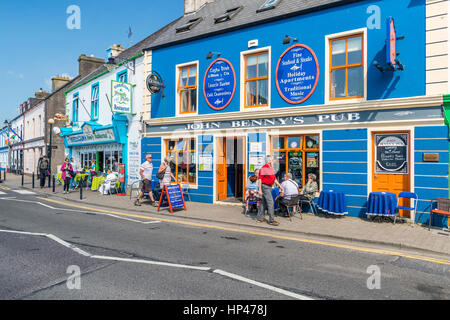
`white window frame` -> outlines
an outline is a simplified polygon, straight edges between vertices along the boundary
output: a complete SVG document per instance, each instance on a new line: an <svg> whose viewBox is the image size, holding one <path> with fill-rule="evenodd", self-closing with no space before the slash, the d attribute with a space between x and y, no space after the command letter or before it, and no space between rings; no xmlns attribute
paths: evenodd
<svg viewBox="0 0 450 320"><path fill-rule="evenodd" d="M241 51L240 66L240 71L241 69L240 76L240 112L251 112L267 110L271 110L271 98L272 74L272 65L271 46L260 48L250 50ZM264 51L268 51L268 65L269 63L268 70L268 106L262 107L253 107L245 108L245 71L246 73L245 66L245 56Z"/></svg>
<svg viewBox="0 0 450 320"><path fill-rule="evenodd" d="M367 28L359 28L361 29L356 29L339 33L331 34L325 36L325 92L325 104L340 104L359 103L367 101L367 37ZM364 81L363 87L364 87L364 98L351 98L339 100L330 100L330 63L331 59L330 54L330 40L337 38L349 36L362 33L364 38L363 43L363 50L364 48L363 56L364 61L363 65Z"/></svg>
<svg viewBox="0 0 450 320"><path fill-rule="evenodd" d="M200 104L199 97L200 85L199 70L200 66L199 64L199 60L195 60L197 61L192 61L187 63L179 64L175 66L175 108L176 114L175 112L176 117L189 117L193 116L198 115L198 112ZM182 68L191 65L196 65L197 67L197 105L196 112L182 114L180 111L180 99L178 90L180 70Z"/></svg>

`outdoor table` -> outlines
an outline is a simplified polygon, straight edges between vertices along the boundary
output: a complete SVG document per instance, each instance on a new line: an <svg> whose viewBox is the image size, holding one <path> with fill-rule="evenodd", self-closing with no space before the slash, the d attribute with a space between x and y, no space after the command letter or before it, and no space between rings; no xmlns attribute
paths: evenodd
<svg viewBox="0 0 450 320"><path fill-rule="evenodd" d="M348 214L345 196L344 192L340 191L328 190L330 191L322 191L319 198L317 207L324 212L329 214L342 216Z"/></svg>
<svg viewBox="0 0 450 320"><path fill-rule="evenodd" d="M396 212L397 204L397 197L395 193L383 192L373 192L369 194L367 206L367 216L373 216L390 217L395 216Z"/></svg>

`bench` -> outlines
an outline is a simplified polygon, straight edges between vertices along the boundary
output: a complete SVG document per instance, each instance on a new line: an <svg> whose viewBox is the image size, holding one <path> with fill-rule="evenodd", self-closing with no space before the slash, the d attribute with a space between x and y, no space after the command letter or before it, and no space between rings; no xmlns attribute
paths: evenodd
<svg viewBox="0 0 450 320"><path fill-rule="evenodd" d="M450 199L446 198L437 198L432 200L431 201L430 210L429 229L430 231L432 220L433 214L445 215L450 217ZM437 202L437 208L433 209L433 204Z"/></svg>

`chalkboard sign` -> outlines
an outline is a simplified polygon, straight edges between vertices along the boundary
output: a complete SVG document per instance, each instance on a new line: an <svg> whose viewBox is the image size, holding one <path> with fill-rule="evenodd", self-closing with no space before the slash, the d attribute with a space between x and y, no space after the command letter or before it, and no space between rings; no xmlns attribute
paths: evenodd
<svg viewBox="0 0 450 320"><path fill-rule="evenodd" d="M314 52L308 47L302 44L296 44L287 49L281 56L278 63L276 71L276 83L279 94L286 102L293 104L299 104L307 100L314 92L318 82L319 74L319 66L317 58Z"/></svg>
<svg viewBox="0 0 450 320"><path fill-rule="evenodd" d="M174 209L182 209L186 210L186 208L183 194L182 189L180 184L175 185L165 186L164 187L161 194L161 195L158 208L158 213L161 207L167 207L167 205L170 209L170 211L172 214Z"/></svg>
<svg viewBox="0 0 450 320"><path fill-rule="evenodd" d="M408 174L408 144L409 138L407 133L400 134L376 134L375 139L376 153L375 172L379 174Z"/></svg>
<svg viewBox="0 0 450 320"><path fill-rule="evenodd" d="M231 63L227 60L222 58L218 58L209 66L205 74L203 90L207 104L214 110L221 110L227 107L231 102L235 93L236 83L236 78L234 69Z"/></svg>

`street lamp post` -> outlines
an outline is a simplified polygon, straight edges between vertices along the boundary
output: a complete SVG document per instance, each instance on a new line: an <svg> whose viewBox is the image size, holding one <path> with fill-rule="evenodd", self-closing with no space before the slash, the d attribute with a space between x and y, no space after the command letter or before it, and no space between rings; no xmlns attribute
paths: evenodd
<svg viewBox="0 0 450 320"><path fill-rule="evenodd" d="M52 167L52 139L53 125L55 122L53 118L50 118L48 121L49 126L50 124L49 137L49 144L47 152L47 156L49 160L49 176L48 185L49 189L51 187Z"/></svg>

